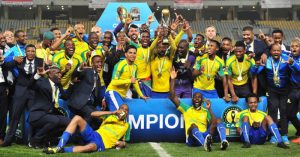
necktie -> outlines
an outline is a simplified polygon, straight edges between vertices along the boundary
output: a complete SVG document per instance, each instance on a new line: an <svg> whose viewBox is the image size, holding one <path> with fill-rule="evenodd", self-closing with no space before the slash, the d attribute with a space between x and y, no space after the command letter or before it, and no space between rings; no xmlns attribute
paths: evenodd
<svg viewBox="0 0 300 157"><path fill-rule="evenodd" d="M100 82L98 73L95 73L94 76L94 91L95 97L98 97L98 91L100 84L99 86Z"/></svg>
<svg viewBox="0 0 300 157"><path fill-rule="evenodd" d="M32 62L29 62L28 74L32 75L33 73L33 71Z"/></svg>
<svg viewBox="0 0 300 157"><path fill-rule="evenodd" d="M95 73L94 76L94 92L93 90L94 98L94 103L95 105L99 105L100 104L99 93L100 81L98 73Z"/></svg>
<svg viewBox="0 0 300 157"><path fill-rule="evenodd" d="M250 43L249 45L248 43L246 46L246 51L250 51L249 50L251 47Z"/></svg>
<svg viewBox="0 0 300 157"><path fill-rule="evenodd" d="M55 83L54 88L54 107L57 108L59 107L59 102L58 104L59 96L59 89L57 85Z"/></svg>

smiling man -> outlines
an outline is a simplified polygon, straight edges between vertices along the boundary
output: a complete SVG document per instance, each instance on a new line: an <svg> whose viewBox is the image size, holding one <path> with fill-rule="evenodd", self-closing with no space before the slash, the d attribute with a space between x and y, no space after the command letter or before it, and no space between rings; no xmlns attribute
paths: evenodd
<svg viewBox="0 0 300 157"><path fill-rule="evenodd" d="M268 89L267 93L268 103L268 114L271 116L275 123L279 123L281 128L280 132L282 136L282 139L285 144L290 144L287 135L288 130L287 111L287 105L289 86L290 80L289 82L289 77L290 71L288 63L288 57L282 53L281 49L281 45L277 44L273 44L271 47L271 56L267 60L266 64L262 65L258 60L256 65L257 73L259 73L265 69L267 76L267 85ZM276 143L275 137L273 136L270 141L272 143ZM280 112L280 122L278 119L278 109Z"/></svg>
<svg viewBox="0 0 300 157"><path fill-rule="evenodd" d="M74 53L75 51L75 46L73 41L69 39L70 40L66 40L64 44L65 50L60 51L60 52L55 54L53 58L53 65L57 65L60 69L62 72L62 76L61 83L63 87L64 90L68 89L69 86L71 81L71 77L76 67L80 65L83 61L80 55Z"/></svg>
<svg viewBox="0 0 300 157"><path fill-rule="evenodd" d="M259 99L256 94L251 93L247 96L246 100L248 105L248 109L246 109L240 112L235 116L235 120L237 128L237 131L241 133L242 140L245 144L241 147L244 148L250 148L252 143L253 144L260 144L258 145L264 144L269 133L270 132L276 137L276 142L278 142L277 146L281 148L288 149L286 148L290 148L284 144L279 132L277 126L273 121L272 118L265 113L257 109ZM268 131L269 128L269 132Z"/></svg>
<svg viewBox="0 0 300 157"><path fill-rule="evenodd" d="M34 86L35 94L35 100L30 110L29 119L30 124L34 133L32 137L30 138L29 147L41 148L48 143L51 138L54 138L55 133L58 133L58 131L65 128L69 124L70 120L69 118L60 113L59 108L58 102L59 98L65 99L68 97L64 93L60 83L61 79L61 72L59 68L55 66L49 68L47 71L48 76L45 76L46 72L43 67L38 67L36 76L35 77L37 80Z"/></svg>
<svg viewBox="0 0 300 157"><path fill-rule="evenodd" d="M133 86L139 95L142 99L146 99L149 97L144 96L141 91L139 87L139 84L137 78L137 66L134 62L136 58L136 52L137 50L135 46L129 45L126 49L125 55L126 57L127 58L119 62L115 65L113 74L112 79L109 85L105 94L105 98L107 103L108 103L109 110L113 111L119 109L120 105L124 104L124 99L128 90L130 87L130 85L134 85Z"/></svg>
<svg viewBox="0 0 300 157"><path fill-rule="evenodd" d="M6 67L10 70L14 68L18 71L19 75L16 79L15 91L13 97L12 111L10 117L11 118L9 128L7 133L5 137L4 143L0 146L10 146L12 142L14 136L21 116L25 108L26 107L30 109L30 108L34 102L34 97L35 93L33 89L34 79L34 75L35 75L37 71L37 67L41 67L43 64L43 60L35 56L36 54L36 49L34 45L30 44L25 47L25 52L26 56L24 57L15 57L13 61L9 62L5 62L4 65Z"/></svg>
<svg viewBox="0 0 300 157"><path fill-rule="evenodd" d="M205 150L209 152L212 150L212 137L217 129L220 137L221 144L220 146L221 150L226 150L229 145L228 141L226 139L226 132L225 127L221 120L216 118L211 108L211 104L209 100L203 98L201 93L197 92L193 94L192 101L192 107L184 103L176 96L174 87L175 85L175 78L177 77L177 73L173 67L170 73L171 73L170 99L176 107L183 115L184 120L185 124L186 144L189 146L204 146ZM206 108L204 108L203 104L206 104Z"/></svg>
<svg viewBox="0 0 300 157"><path fill-rule="evenodd" d="M101 91L103 94L102 88L102 84L99 75L101 74L103 62L102 57L96 54L91 56L91 63L92 61L91 67L87 67L85 63L82 63L74 72L72 76L72 78L78 78L76 79L80 81L79 82L75 82L72 87L72 92L68 101L68 104L72 113L73 113L82 117L93 127L91 128L97 128L100 124L99 120L95 119L92 119L91 114L91 112L96 111L96 106L101 105L101 101L103 97L103 95L101 95Z"/></svg>
<svg viewBox="0 0 300 157"><path fill-rule="evenodd" d="M297 131L295 135L300 136L300 123L297 117L297 114L299 110L300 98L300 50L300 41L297 39L293 39L295 40L292 40L290 48L291 48L291 52L292 56L288 58L288 63L291 70L290 82L291 82L290 90L287 103L287 113L289 113L287 117L289 121L293 124ZM299 137L296 139L291 141L298 144L300 144L300 139Z"/></svg>
<svg viewBox="0 0 300 157"><path fill-rule="evenodd" d="M216 53L219 49L219 44L218 42L214 40L210 40L210 42L208 48L208 53L199 60L197 60L194 66L193 75L195 79L193 87L193 93L194 93L198 92L202 94L204 98L219 98L218 94L215 88L215 78L218 74L221 78L223 83L224 89L224 98L227 102L228 100L228 92L227 88L227 84L226 80L224 76L224 71L223 69L224 65L224 61L217 56Z"/></svg>
<svg viewBox="0 0 300 157"><path fill-rule="evenodd" d="M62 152L68 153L75 152L73 153L104 151L105 149L109 149L115 147L124 148L126 144L125 143L125 137L128 141L130 134L130 128L128 122L125 121L128 115L129 109L126 104L122 104L118 110L114 111L96 111L91 113L91 116L98 118L105 118L98 130L94 131L84 119L77 115L74 117L64 132L56 148L47 148L43 151L46 153L49 154L64 153ZM75 132L78 127L80 134L84 141L85 145L83 146L77 146L65 147L69 139Z"/></svg>
<svg viewBox="0 0 300 157"><path fill-rule="evenodd" d="M243 42L239 41L235 43L234 54L234 55L227 59L226 63L228 80L228 84L232 99L233 102L237 102L239 97L244 98L249 94L251 93L251 87L249 84L249 74L252 74L254 69L255 63L253 58L248 58L248 55L245 54L245 45ZM252 75L251 81L252 85L252 93L256 93L257 88L256 75Z"/></svg>

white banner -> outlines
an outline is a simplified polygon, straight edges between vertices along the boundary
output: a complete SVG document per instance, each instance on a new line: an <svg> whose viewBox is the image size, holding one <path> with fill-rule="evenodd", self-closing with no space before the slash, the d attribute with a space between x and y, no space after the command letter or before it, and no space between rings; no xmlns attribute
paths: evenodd
<svg viewBox="0 0 300 157"><path fill-rule="evenodd" d="M89 4L89 8L105 8L109 2L114 2L117 0L90 0Z"/></svg>
<svg viewBox="0 0 300 157"><path fill-rule="evenodd" d="M27 5L33 5L33 0L2 0L1 4L4 5L22 5L20 6Z"/></svg>
<svg viewBox="0 0 300 157"><path fill-rule="evenodd" d="M175 0L174 7L174 8L187 9L202 9L203 7L203 0Z"/></svg>
<svg viewBox="0 0 300 157"><path fill-rule="evenodd" d="M291 0L261 0L261 2L260 3L262 8L291 8L292 6Z"/></svg>

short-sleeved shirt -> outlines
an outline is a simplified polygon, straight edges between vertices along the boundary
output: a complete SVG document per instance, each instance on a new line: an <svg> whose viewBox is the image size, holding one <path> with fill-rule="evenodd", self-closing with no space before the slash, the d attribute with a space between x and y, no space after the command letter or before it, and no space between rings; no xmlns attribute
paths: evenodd
<svg viewBox="0 0 300 157"><path fill-rule="evenodd" d="M69 86L71 82L71 78L74 71L83 61L81 57L75 53L74 53L72 57L70 59L69 57L65 55L65 51L63 49L62 51L54 55L52 63L53 65L57 65L60 69L60 70L63 71L65 70L65 66L69 63L71 63L71 68L63 77L62 75L61 83L63 87L63 89L68 89Z"/></svg>
<svg viewBox="0 0 300 157"><path fill-rule="evenodd" d="M215 83L214 78L215 78L217 74L222 77L223 75L224 77L224 68L223 70L224 65L224 61L217 56L216 55L214 60L210 60L208 57L208 55L205 55L204 57L196 61L195 66L194 64L194 69L199 70L202 68L200 67L204 67L204 69L203 74L200 75L195 78L194 83L194 88L197 88L201 90L214 90L215 88Z"/></svg>
<svg viewBox="0 0 300 157"><path fill-rule="evenodd" d="M198 128L200 132L206 132L207 128L207 124L211 121L211 116L210 112L206 109L202 107L198 110L197 110L192 106L187 105L182 102L180 102L180 104L177 109L178 110L183 114L183 116L185 124L185 131L187 136L188 134L188 130L192 124L195 124Z"/></svg>
<svg viewBox="0 0 300 157"><path fill-rule="evenodd" d="M155 92L169 92L170 86L170 70L172 66L172 61L169 56L160 57L156 56L154 60L151 61L151 65L152 83L152 90ZM161 70L161 75L160 72L160 68Z"/></svg>
<svg viewBox="0 0 300 157"><path fill-rule="evenodd" d="M106 150L115 146L117 141L121 140L125 140L125 137L130 135L129 134L130 128L128 123L124 121L120 121L116 115L110 115L103 121L100 127L96 132L98 132L101 136Z"/></svg>
<svg viewBox="0 0 300 157"><path fill-rule="evenodd" d="M246 60L247 56L245 53L243 62L238 62L236 56L234 55L227 59L226 64L226 74L228 74L232 79L232 84L237 86L244 85L248 82L249 77L249 73L252 67L253 68L255 64L255 62L253 58L249 60L247 58ZM242 78L243 79L239 81L238 79L239 75L239 69L240 69Z"/></svg>
<svg viewBox="0 0 300 157"><path fill-rule="evenodd" d="M250 112L249 108L248 110L247 108L246 110L244 110L240 112L236 115L234 120L236 123L236 127L241 127L242 121L243 121L243 117L246 116L249 118L249 122L252 127L253 122L259 122L261 123L263 121L267 114L265 112L258 110L255 111L257 112Z"/></svg>
<svg viewBox="0 0 300 157"><path fill-rule="evenodd" d="M144 48L141 46L140 45L137 49L137 53L136 58L134 63L138 66L138 73L137 77L138 79L142 79L149 78L151 74L150 65L150 47L146 48Z"/></svg>

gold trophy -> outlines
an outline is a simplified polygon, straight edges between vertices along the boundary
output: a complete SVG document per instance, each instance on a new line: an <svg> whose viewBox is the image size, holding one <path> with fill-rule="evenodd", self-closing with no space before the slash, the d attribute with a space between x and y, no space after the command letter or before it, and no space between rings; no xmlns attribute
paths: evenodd
<svg viewBox="0 0 300 157"><path fill-rule="evenodd" d="M169 9L163 9L161 13L161 20L162 18L161 22L161 26L164 28L168 28L170 24L170 13ZM166 44L170 43L169 42L168 38L166 35L163 39L163 43Z"/></svg>
<svg viewBox="0 0 300 157"><path fill-rule="evenodd" d="M122 7L124 6L119 6L121 7L118 7L117 12L119 16L120 20L121 21L123 22L121 23L125 23L125 22L128 17L128 14L126 8Z"/></svg>

